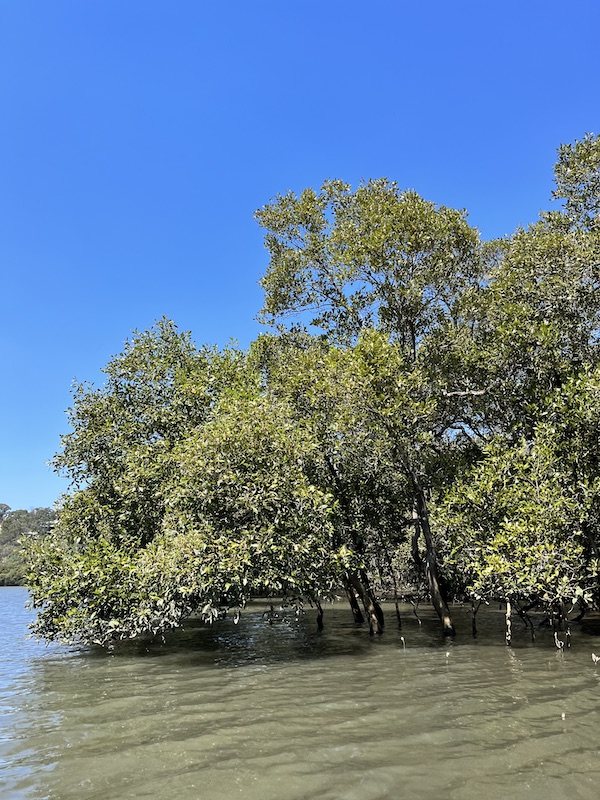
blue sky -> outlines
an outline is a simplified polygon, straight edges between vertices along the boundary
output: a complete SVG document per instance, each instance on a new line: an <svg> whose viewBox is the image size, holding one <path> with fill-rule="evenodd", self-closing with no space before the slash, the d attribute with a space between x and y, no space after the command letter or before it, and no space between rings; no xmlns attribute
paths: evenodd
<svg viewBox="0 0 600 800"><path fill-rule="evenodd" d="M436 202L466 209L485 238L507 234L548 207L556 147L590 132L600 133L598 45L600 6L597 0L474 2L379 0L177 0L0 0L0 368L0 500L15 509L51 505L68 486L45 466L67 428L66 414L73 380L101 381L100 369L123 345L133 329L144 329L165 314L201 342L224 344L232 337L245 347L260 331L254 318L262 303L258 281L268 262L253 212L279 192L318 185L332 176L352 182L384 175Z"/></svg>

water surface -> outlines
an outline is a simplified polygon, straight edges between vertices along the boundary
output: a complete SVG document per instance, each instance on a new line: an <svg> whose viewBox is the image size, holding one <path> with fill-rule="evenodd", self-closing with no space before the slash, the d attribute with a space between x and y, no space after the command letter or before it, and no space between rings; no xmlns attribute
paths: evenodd
<svg viewBox="0 0 600 800"><path fill-rule="evenodd" d="M24 638L29 615L23 588L0 588L0 797L7 800L164 798L220 800L355 800L381 800L389 798L468 800L533 800L596 799L600 793L600 667L591 662L592 649L600 650L600 639L575 632L571 651L557 652L549 633L542 633L533 646L518 623L512 649L503 644L501 614L491 610L483 620L477 640L471 638L467 610L454 609L460 634L454 642L443 641L430 614L424 615L421 627L408 611L401 632L389 611L385 636L373 639L353 622L345 606L325 609L325 631L317 633L314 612L288 624L267 625L260 607L246 612L237 626L229 619L209 628L195 624L166 643L132 643L109 653L94 649L41 644Z"/></svg>

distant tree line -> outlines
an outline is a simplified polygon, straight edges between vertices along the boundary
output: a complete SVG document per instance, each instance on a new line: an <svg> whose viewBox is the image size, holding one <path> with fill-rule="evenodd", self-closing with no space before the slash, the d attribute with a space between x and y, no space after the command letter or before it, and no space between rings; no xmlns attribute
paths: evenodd
<svg viewBox="0 0 600 800"><path fill-rule="evenodd" d="M260 319L271 328L248 349L199 347L167 318L133 337L105 369L104 386L78 385L55 468L72 479L73 492L63 499L58 524L50 536L28 538L28 580L38 615L35 631L46 638L100 643L173 629L194 611L208 622L259 593L315 605L322 621L322 601L344 592L356 621L365 620L374 634L383 632L382 589L409 601L431 600L446 636L455 634L450 602L501 602L525 617L533 607L564 617L574 606L579 614L599 604L600 458L600 137L590 136L559 148L555 171L557 208L507 238L484 242L463 211L438 206L386 179L366 181L354 189L340 181L278 197L257 212L271 261L262 282L265 297Z"/></svg>
<svg viewBox="0 0 600 800"><path fill-rule="evenodd" d="M0 585L20 585L24 583L26 567L21 545L24 537L30 535L45 535L49 533L56 516L55 512L49 508L38 508L31 510L11 510L7 504L0 503Z"/></svg>

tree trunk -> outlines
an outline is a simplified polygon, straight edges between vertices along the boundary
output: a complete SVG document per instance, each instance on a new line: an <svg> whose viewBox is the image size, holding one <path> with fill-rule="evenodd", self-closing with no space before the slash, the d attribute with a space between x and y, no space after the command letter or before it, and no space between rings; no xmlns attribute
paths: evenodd
<svg viewBox="0 0 600 800"><path fill-rule="evenodd" d="M477 627L476 616L482 601L480 599L476 602L472 598L471 602L472 628L472 635L475 639L477 635Z"/></svg>
<svg viewBox="0 0 600 800"><path fill-rule="evenodd" d="M317 610L317 629L322 632L323 629L323 609L319 601L315 601Z"/></svg>
<svg viewBox="0 0 600 800"><path fill-rule="evenodd" d="M361 611L353 589L347 578L344 582L344 586L349 603L353 614L354 622L357 623L364 623L365 619Z"/></svg>
<svg viewBox="0 0 600 800"><path fill-rule="evenodd" d="M570 648L571 634L570 620L563 601L561 600L559 604L560 614L565 626L565 644L567 648Z"/></svg>
<svg viewBox="0 0 600 800"><path fill-rule="evenodd" d="M360 576L353 572L348 572L347 577L351 586L360 597L368 617L371 636L375 633L379 635L383 633L384 620L381 608L373 596L372 592L368 588L368 582L365 575Z"/></svg>
<svg viewBox="0 0 600 800"><path fill-rule="evenodd" d="M382 634L384 626L384 617L382 609L371 587L369 576L365 570L360 570L358 576L362 586L365 588L366 595L368 602L367 612L371 621L370 626L377 634ZM376 618L377 625L373 624ZM374 613L374 618L371 617Z"/></svg>
<svg viewBox="0 0 600 800"><path fill-rule="evenodd" d="M419 516L416 505L412 512L412 516L414 525L414 531L411 540L411 554L415 565L419 573L423 573L424 569L421 557L419 552L419 548L418 544L421 532L421 528L419 520Z"/></svg>
<svg viewBox="0 0 600 800"><path fill-rule="evenodd" d="M394 601L397 624L398 630L402 630L402 621L399 604L399 600L396 583L394 586Z"/></svg>
<svg viewBox="0 0 600 800"><path fill-rule="evenodd" d="M512 635L512 627L511 616L512 608L511 603L508 599L506 602L505 621L505 637L506 645L509 646L511 645Z"/></svg>
<svg viewBox="0 0 600 800"><path fill-rule="evenodd" d="M418 612L418 608L419 600L414 598L410 598L410 602L413 608L413 612L415 617L416 618L419 625L421 625L422 621L419 616Z"/></svg>
<svg viewBox="0 0 600 800"><path fill-rule="evenodd" d="M415 499L418 521L424 537L426 548L426 574L433 605L441 621L444 635L455 637L455 630L446 601L441 590L438 575L436 554L430 527L426 500L422 487L417 486Z"/></svg>
<svg viewBox="0 0 600 800"><path fill-rule="evenodd" d="M398 587L398 582L396 576L396 572L394 568L391 556L382 535L380 533L380 544L381 550L384 554L389 572L392 580L394 602L398 628L400 631L402 628L402 622L399 604Z"/></svg>
<svg viewBox="0 0 600 800"><path fill-rule="evenodd" d="M535 629L532 621L527 612L534 604L531 604L522 609L517 603L516 610L519 616L523 621L525 625L530 631L531 638L532 642L535 642Z"/></svg>

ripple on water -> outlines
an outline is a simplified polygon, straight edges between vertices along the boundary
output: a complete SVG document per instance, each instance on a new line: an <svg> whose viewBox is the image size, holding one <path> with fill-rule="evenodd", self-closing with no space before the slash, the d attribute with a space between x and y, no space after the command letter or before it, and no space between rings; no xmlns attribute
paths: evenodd
<svg viewBox="0 0 600 800"><path fill-rule="evenodd" d="M2 798L118 799L147 798L272 800L415 798L466 800L597 798L600 728L596 706L600 677L589 656L591 640L580 635L570 652L558 655L549 638L531 646L524 635L510 650L503 645L498 617L491 613L477 642L464 633L452 644L443 641L425 614L422 626L408 616L403 631L406 650L392 626L381 639L373 639L349 622L345 609L326 611L326 630L318 635L311 617L287 626L268 626L258 612L245 614L237 628L229 621L209 629L194 624L166 645L134 642L106 654L95 650L49 647L23 639L29 612L14 610L25 599L22 590L0 595L4 625L3 644L8 655L0 667L0 738ZM461 623L468 632L467 614Z"/></svg>

